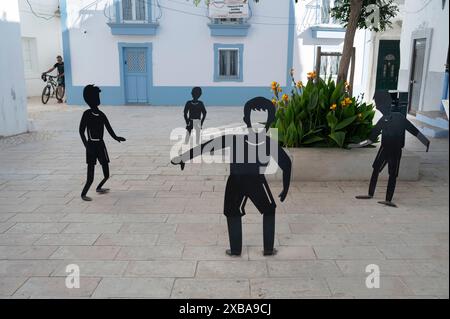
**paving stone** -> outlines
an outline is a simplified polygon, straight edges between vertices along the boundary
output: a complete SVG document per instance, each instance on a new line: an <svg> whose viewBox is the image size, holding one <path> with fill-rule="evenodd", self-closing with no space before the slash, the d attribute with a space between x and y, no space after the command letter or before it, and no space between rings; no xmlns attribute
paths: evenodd
<svg viewBox="0 0 450 319"><path fill-rule="evenodd" d="M9 276L23 277L42 276L48 276L57 268L61 261L49 260L0 260L0 277Z"/></svg>
<svg viewBox="0 0 450 319"><path fill-rule="evenodd" d="M185 246L183 252L183 259L188 260L213 260L215 261L220 260L224 260L229 261L230 257L224 252L230 247L220 246ZM239 260L249 260L247 249L247 247L243 247L241 257L232 257Z"/></svg>
<svg viewBox="0 0 450 319"><path fill-rule="evenodd" d="M183 261L161 260L156 261L131 261L125 273L125 276L130 277L194 277L196 268L196 262L192 261Z"/></svg>
<svg viewBox="0 0 450 319"><path fill-rule="evenodd" d="M41 223L37 222L35 223L17 223L8 230L7 233L12 234L40 234L55 233L59 233L67 227L68 223Z"/></svg>
<svg viewBox="0 0 450 319"><path fill-rule="evenodd" d="M93 234L114 233L118 233L122 226L122 223L71 223L64 229L63 233L72 234Z"/></svg>
<svg viewBox="0 0 450 319"><path fill-rule="evenodd" d="M232 260L226 261L199 261L197 269L196 277L201 278L246 278L250 278L267 277L267 267L265 261L250 261L240 260L236 261Z"/></svg>
<svg viewBox="0 0 450 319"><path fill-rule="evenodd" d="M7 296L12 296L17 289L27 280L27 277L15 277L11 275L7 277L0 277L0 298L4 298Z"/></svg>
<svg viewBox="0 0 450 319"><path fill-rule="evenodd" d="M173 285L174 279L164 278L103 278L92 296L95 298L170 298L171 290Z"/></svg>
<svg viewBox="0 0 450 319"><path fill-rule="evenodd" d="M96 241L99 236L98 234L69 234L63 233L65 234L44 234L33 244L38 245L43 245L68 246L72 245L77 246L84 246L93 245Z"/></svg>
<svg viewBox="0 0 450 319"><path fill-rule="evenodd" d="M318 259L380 259L384 259L384 256L380 253L376 247L370 246L331 246L333 245L323 246L315 245L313 247Z"/></svg>
<svg viewBox="0 0 450 319"><path fill-rule="evenodd" d="M449 249L441 246L421 246L413 245L415 246L403 245L387 245L385 246L380 246L378 247L381 252L386 258L391 259L449 259Z"/></svg>
<svg viewBox="0 0 450 319"><path fill-rule="evenodd" d="M380 278L380 288L375 288L369 289L366 285L366 278L360 277L339 277L327 278L327 282L333 296L338 296L342 297L347 296L360 298L367 297L371 297L375 298L379 296L410 296L414 295L413 291L406 285L400 277L389 277L385 276Z"/></svg>
<svg viewBox="0 0 450 319"><path fill-rule="evenodd" d="M414 294L419 296L422 295L443 296L449 298L449 279L444 277L440 278L423 276L425 277L411 276L403 276L402 278L408 287L412 290Z"/></svg>
<svg viewBox="0 0 450 319"><path fill-rule="evenodd" d="M88 277L80 277L80 288L76 289L70 289L66 287L66 277L31 277L15 292L14 297L47 298L55 298L60 299L71 298L90 297L100 281L100 278Z"/></svg>
<svg viewBox="0 0 450 319"><path fill-rule="evenodd" d="M56 251L57 247L51 246L14 246L0 246L0 260L3 259L47 259Z"/></svg>
<svg viewBox="0 0 450 319"><path fill-rule="evenodd" d="M316 256L312 247L308 246L297 246L293 247L285 246L277 247L277 254L270 259L279 260L315 260ZM249 260L266 260L268 257L263 256L263 248L253 247L249 247Z"/></svg>
<svg viewBox="0 0 450 319"><path fill-rule="evenodd" d="M129 233L136 234L140 233L145 234L161 234L174 233L176 230L176 224L154 223L127 223L120 229L120 233L128 234Z"/></svg>
<svg viewBox="0 0 450 319"><path fill-rule="evenodd" d="M275 299L284 298L282 299L290 298L295 299L303 297L307 297L312 298L322 296L332 296L326 282L324 279L319 279L304 277L302 278L279 278L251 279L250 282L252 298L266 298Z"/></svg>
<svg viewBox="0 0 450 319"><path fill-rule="evenodd" d="M246 299L250 298L249 283L246 279L241 280L231 279L222 280L218 279L176 279L171 298L176 298L185 299L189 298L196 299Z"/></svg>
<svg viewBox="0 0 450 319"><path fill-rule="evenodd" d="M117 254L120 248L115 246L61 246L51 255L50 259L79 260L113 260Z"/></svg>
<svg viewBox="0 0 450 319"><path fill-rule="evenodd" d="M76 260L72 261L68 260L63 261L65 262L59 262L60 266L52 272L51 276L64 277L68 275L66 268L68 265L75 264L79 266L80 272L80 276L85 277L122 277L129 262L125 261L104 261L106 260L98 261L80 261Z"/></svg>
<svg viewBox="0 0 450 319"><path fill-rule="evenodd" d="M95 245L100 246L151 246L157 243L159 234L103 234L96 240Z"/></svg>
<svg viewBox="0 0 450 319"><path fill-rule="evenodd" d="M117 260L142 260L169 259L180 259L182 255L183 251L183 246L144 246L146 247L138 246L134 246L132 247L122 247L116 257Z"/></svg>
<svg viewBox="0 0 450 319"><path fill-rule="evenodd" d="M269 277L287 277L291 278L298 277L303 277L307 276L312 277L341 276L342 276L342 272L339 269L334 261L320 261L304 260L300 261L294 260L268 260L267 264L269 275Z"/></svg>

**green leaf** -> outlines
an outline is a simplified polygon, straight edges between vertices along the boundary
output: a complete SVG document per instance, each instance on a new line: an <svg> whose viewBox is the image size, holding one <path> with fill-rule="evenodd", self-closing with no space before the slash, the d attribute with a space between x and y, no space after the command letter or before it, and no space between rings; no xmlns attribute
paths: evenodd
<svg viewBox="0 0 450 319"><path fill-rule="evenodd" d="M334 132L330 134L329 137L341 148L343 147L345 140L346 133L344 132Z"/></svg>
<svg viewBox="0 0 450 319"><path fill-rule="evenodd" d="M330 112L329 112L327 116L327 120L328 124L332 131L334 131L337 124L338 124L338 120L337 118L332 111Z"/></svg>
<svg viewBox="0 0 450 319"><path fill-rule="evenodd" d="M324 138L319 136L313 136L309 138L302 142L302 144L307 145L322 141L324 140Z"/></svg>
<svg viewBox="0 0 450 319"><path fill-rule="evenodd" d="M335 130L337 131L342 129L346 127L352 123L354 122L357 117L356 115L345 119L336 125Z"/></svg>

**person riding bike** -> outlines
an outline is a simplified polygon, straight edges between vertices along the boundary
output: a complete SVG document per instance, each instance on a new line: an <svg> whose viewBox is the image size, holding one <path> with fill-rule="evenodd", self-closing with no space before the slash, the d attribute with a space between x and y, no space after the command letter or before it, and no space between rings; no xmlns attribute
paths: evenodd
<svg viewBox="0 0 450 319"><path fill-rule="evenodd" d="M61 87L65 89L65 84L64 67L64 63L62 58L59 54L56 59L57 59L57 63L50 69L42 74L45 75L52 72L56 69L57 69L58 73L57 79L58 77L58 83L59 87ZM63 103L63 100L58 98L58 103Z"/></svg>

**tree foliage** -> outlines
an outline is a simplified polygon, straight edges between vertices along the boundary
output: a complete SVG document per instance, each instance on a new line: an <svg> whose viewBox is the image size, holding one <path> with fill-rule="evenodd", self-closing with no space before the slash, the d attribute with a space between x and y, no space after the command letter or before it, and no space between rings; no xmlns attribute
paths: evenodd
<svg viewBox="0 0 450 319"><path fill-rule="evenodd" d="M392 0L363 0L363 7L357 24L359 29L369 29L370 31L381 32L386 30L392 27L392 19L398 14L399 10L398 5ZM347 27L350 18L351 0L337 0L334 7L331 11L332 17L343 24L344 27Z"/></svg>

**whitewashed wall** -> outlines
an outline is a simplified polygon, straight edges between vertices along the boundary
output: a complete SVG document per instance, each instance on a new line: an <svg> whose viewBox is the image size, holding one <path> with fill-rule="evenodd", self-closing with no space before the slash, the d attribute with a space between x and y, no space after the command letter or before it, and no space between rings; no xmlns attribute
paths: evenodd
<svg viewBox="0 0 450 319"><path fill-rule="evenodd" d="M22 54L20 32L20 20L17 0L0 1L0 71L0 136L7 136L22 133L27 130L27 120L26 95L23 63L21 58Z"/></svg>
<svg viewBox="0 0 450 319"><path fill-rule="evenodd" d="M400 72L399 89L407 91L409 86L411 63L412 43L413 45L412 37L413 33L422 30L432 30L432 34L431 39L428 39L431 46L429 60L425 67L425 80L422 85L425 85L423 100L420 111L428 111L439 110L443 86L444 66L446 62L449 42L449 1L446 2L445 10L442 10L442 1L433 0L425 7L426 2L419 0L406 0L401 39L401 52L402 58Z"/></svg>
<svg viewBox="0 0 450 319"><path fill-rule="evenodd" d="M40 78L41 74L55 64L57 55L62 55L61 34L61 22L59 17L55 17L48 20L39 18L32 14L31 10L25 0L19 0L19 4L21 24L21 34L23 38L29 38L34 39L35 46L33 54L33 66L32 70L25 70L26 83L28 96L40 96L45 83ZM50 18L58 8L59 0L31 0L30 2L34 10L38 15L46 18Z"/></svg>
<svg viewBox="0 0 450 319"><path fill-rule="evenodd" d="M104 12L111 12L106 6L112 7L112 0L99 1L97 5L80 15L80 8L92 2L88 0L67 1L71 51L73 86L81 86L91 82L103 86L120 86L120 78L118 42L153 42L153 81L155 86L190 86L194 85L207 86L269 86L272 81L279 81L284 85L286 81L289 1L262 1L256 5L251 1L254 16L250 23L252 24L247 37L240 38L220 37L212 37L207 24L210 20L196 15L206 14L206 8L202 5L197 8L190 6L189 2L181 4L166 0L159 0L162 6L191 12L188 14L162 9L162 17L159 22L160 26L155 36L112 36ZM243 83L222 82L218 83L213 81L214 60L213 43L244 44L244 79Z"/></svg>

